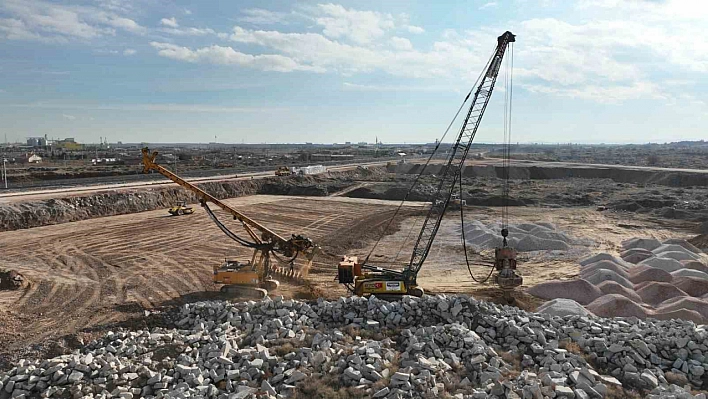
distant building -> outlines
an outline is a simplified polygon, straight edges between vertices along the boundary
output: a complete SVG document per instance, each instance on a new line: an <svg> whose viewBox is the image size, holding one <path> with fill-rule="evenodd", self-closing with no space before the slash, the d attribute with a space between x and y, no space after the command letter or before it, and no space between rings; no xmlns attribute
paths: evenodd
<svg viewBox="0 0 708 399"><path fill-rule="evenodd" d="M93 165L104 164L115 164L119 161L115 158L95 158L91 160Z"/></svg>
<svg viewBox="0 0 708 399"><path fill-rule="evenodd" d="M68 150L79 150L83 148L82 144L77 143L74 138L64 138L66 139L54 141L54 145L58 148Z"/></svg>
<svg viewBox="0 0 708 399"><path fill-rule="evenodd" d="M47 141L45 137L29 137L31 138L27 138L27 145L33 147L42 147L47 145Z"/></svg>

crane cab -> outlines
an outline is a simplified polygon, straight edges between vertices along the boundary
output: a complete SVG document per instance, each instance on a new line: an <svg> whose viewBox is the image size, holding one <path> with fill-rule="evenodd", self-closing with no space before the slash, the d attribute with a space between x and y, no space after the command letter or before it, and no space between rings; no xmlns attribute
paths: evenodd
<svg viewBox="0 0 708 399"><path fill-rule="evenodd" d="M259 274L251 266L250 262L245 262L228 260L219 266L214 266L213 271L213 282L217 284L228 284L250 286L259 286L260 282Z"/></svg>
<svg viewBox="0 0 708 399"><path fill-rule="evenodd" d="M423 290L415 285L407 285L402 276L383 269L371 269L363 271L362 265L358 262L358 258L354 256L344 256L338 266L338 279L341 284L349 285L353 284L353 288L350 288L356 296L366 296L375 295L381 298L394 298L403 295L423 296Z"/></svg>

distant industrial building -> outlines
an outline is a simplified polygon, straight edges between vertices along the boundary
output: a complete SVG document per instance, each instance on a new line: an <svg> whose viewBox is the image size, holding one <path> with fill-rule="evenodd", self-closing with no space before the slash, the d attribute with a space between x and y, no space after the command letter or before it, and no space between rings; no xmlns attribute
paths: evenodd
<svg viewBox="0 0 708 399"><path fill-rule="evenodd" d="M46 137L31 137L27 138L27 146L36 147L43 147L47 145L47 141Z"/></svg>
<svg viewBox="0 0 708 399"><path fill-rule="evenodd" d="M68 150L79 150L83 148L83 145L76 142L74 138L66 138L62 140L57 140L53 143L56 148L58 148Z"/></svg>

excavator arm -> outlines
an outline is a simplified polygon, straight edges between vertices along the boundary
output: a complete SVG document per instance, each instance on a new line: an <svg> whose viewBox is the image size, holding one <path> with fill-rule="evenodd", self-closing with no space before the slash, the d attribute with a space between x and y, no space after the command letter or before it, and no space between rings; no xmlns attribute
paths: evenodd
<svg viewBox="0 0 708 399"><path fill-rule="evenodd" d="M149 149L146 147L142 149L143 163L143 172L147 173L151 170L156 171L186 189L194 193L203 205L209 202L214 204L226 212L232 215L235 220L239 220L243 225L249 235L259 245L264 244L270 246L272 250L280 253L287 257L291 257L301 253L305 253L310 252L315 246L311 240L300 235L293 235L290 239L286 239L237 210L192 184L155 162L158 152L154 150L151 154ZM256 232L256 231L260 233L260 238Z"/></svg>

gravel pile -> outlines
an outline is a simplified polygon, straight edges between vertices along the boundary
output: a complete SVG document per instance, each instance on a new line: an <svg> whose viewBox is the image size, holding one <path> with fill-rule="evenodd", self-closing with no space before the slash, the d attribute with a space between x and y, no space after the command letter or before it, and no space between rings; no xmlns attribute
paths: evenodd
<svg viewBox="0 0 708 399"><path fill-rule="evenodd" d="M426 296L422 298L404 297L399 303L354 297L331 302L323 300L311 303L278 298L234 304L222 301L200 302L186 305L174 317L177 328L111 332L76 353L45 360L23 360L9 372L0 374L0 397L188 398L272 398L293 396L297 389L311 389L323 375L335 379L337 384L376 398L439 397L447 394L462 398L599 398L622 387L644 390L648 398L705 398L705 394L693 395L687 389L703 386L708 350L708 334L691 322L602 319L591 316L537 314L484 302L465 296ZM586 358L608 373L602 376L587 362ZM358 337L346 332L353 327L361 329Z"/></svg>
<svg viewBox="0 0 708 399"><path fill-rule="evenodd" d="M708 322L708 266L703 262L705 258L694 246L684 240L672 239L662 243L655 239L635 238L623 242L623 251L620 258L604 252L579 260L580 268L579 279L567 281L558 281L539 284L529 289L529 293L538 297L550 300L560 298L571 299L586 307L587 311L601 317L629 317L666 319L680 318L701 323Z"/></svg>
<svg viewBox="0 0 708 399"><path fill-rule="evenodd" d="M525 223L508 226L509 234L508 242L510 246L521 252L558 250L567 250L576 245L586 246L590 244L586 241L576 239L557 229L556 225L540 222L542 223ZM486 225L479 221L465 222L465 237L468 245L478 251L498 247L502 245L501 224L494 224Z"/></svg>

